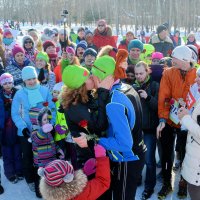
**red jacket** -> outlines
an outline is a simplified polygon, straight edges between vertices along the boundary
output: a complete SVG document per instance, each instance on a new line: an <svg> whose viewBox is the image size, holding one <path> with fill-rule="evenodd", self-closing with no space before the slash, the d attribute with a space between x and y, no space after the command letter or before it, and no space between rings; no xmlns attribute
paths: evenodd
<svg viewBox="0 0 200 200"><path fill-rule="evenodd" d="M109 158L107 157L102 157L100 158L96 158L97 161L96 172L95 178L89 181L88 182L86 187L82 193L77 196L74 200L95 200L102 195L105 191L109 189L110 185L110 169Z"/></svg>
<svg viewBox="0 0 200 200"><path fill-rule="evenodd" d="M109 45L115 48L117 48L116 43L114 37L113 35L112 37L112 32L110 27L107 27L107 34L101 35L96 28L95 32L94 30L93 44L97 47L98 51L99 51L100 48L104 46ZM116 57L116 53L113 51L111 51L110 53L110 57L111 55L114 59Z"/></svg>
<svg viewBox="0 0 200 200"><path fill-rule="evenodd" d="M54 68L54 72L56 77L56 83L62 82L62 78L61 69L61 63L59 62L57 66Z"/></svg>

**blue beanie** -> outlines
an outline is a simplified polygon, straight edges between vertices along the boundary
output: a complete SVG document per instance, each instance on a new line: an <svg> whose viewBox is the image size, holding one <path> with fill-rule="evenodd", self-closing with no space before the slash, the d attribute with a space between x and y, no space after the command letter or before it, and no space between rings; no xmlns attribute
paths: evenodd
<svg viewBox="0 0 200 200"><path fill-rule="evenodd" d="M82 47L84 49L88 48L87 47L87 42L84 40L80 41L77 45L76 50L80 47Z"/></svg>
<svg viewBox="0 0 200 200"><path fill-rule="evenodd" d="M91 55L95 57L96 59L97 53L93 48L90 48L86 49L86 50L83 55L84 59L87 55Z"/></svg>
<svg viewBox="0 0 200 200"><path fill-rule="evenodd" d="M128 52L129 50L129 53L132 48L136 48L140 49L141 53L143 50L143 44L140 40L136 39L132 40L131 40L128 45Z"/></svg>
<svg viewBox="0 0 200 200"><path fill-rule="evenodd" d="M37 73L35 69L35 67L31 66L27 66L23 68L22 71L22 80L24 81L30 79L37 78L38 77Z"/></svg>

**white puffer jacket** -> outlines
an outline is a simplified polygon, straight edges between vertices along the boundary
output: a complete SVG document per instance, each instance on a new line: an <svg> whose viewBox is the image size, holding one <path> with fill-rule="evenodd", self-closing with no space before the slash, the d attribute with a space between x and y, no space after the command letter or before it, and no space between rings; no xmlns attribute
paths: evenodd
<svg viewBox="0 0 200 200"><path fill-rule="evenodd" d="M189 183L198 186L200 186L200 125L198 125L197 120L197 116L200 115L200 101L198 101L193 111L191 116L189 115L184 116L181 121L181 122L188 130L187 142L186 147L186 154L183 162L182 171L182 175L185 180Z"/></svg>

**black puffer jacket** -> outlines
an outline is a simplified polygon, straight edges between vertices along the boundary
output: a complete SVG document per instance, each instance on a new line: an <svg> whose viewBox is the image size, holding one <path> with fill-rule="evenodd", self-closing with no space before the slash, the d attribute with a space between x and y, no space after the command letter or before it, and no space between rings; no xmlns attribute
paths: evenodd
<svg viewBox="0 0 200 200"><path fill-rule="evenodd" d="M106 113L106 106L109 96L109 90L104 89L100 87L97 91L98 95L98 100L96 101L92 98L90 98L89 102L86 104L79 103L75 105L71 105L68 109L65 110L65 115L68 126L71 133L73 137L78 137L81 131L87 134L95 134L100 137L103 131L107 129L108 125ZM89 148L81 148L76 145L78 163L77 163L79 168L82 168L84 163L90 158L95 156L93 150L94 146L94 141L90 139L89 144ZM84 122L82 121L87 121L87 128L85 128L81 127L80 122Z"/></svg>
<svg viewBox="0 0 200 200"><path fill-rule="evenodd" d="M135 84L133 86L136 91L140 90L144 90L147 92L148 96L146 99L142 98L140 98L142 106L143 114L143 129L144 133L147 132L151 132L155 133L157 131L155 131L159 121L158 118L158 97L159 85L156 81L152 81L151 77L147 82L141 85Z"/></svg>

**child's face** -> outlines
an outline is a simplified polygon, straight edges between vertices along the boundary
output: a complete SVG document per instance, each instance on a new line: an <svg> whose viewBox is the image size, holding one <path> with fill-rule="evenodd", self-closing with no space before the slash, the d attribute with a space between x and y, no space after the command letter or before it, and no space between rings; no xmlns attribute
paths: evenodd
<svg viewBox="0 0 200 200"><path fill-rule="evenodd" d="M42 118L42 125L48 124L49 122L48 115L49 114L45 113Z"/></svg>
<svg viewBox="0 0 200 200"><path fill-rule="evenodd" d="M50 46L46 49L46 53L49 54L55 54L56 52L56 47L52 46Z"/></svg>
<svg viewBox="0 0 200 200"><path fill-rule="evenodd" d="M39 69L45 68L46 64L46 62L45 61L40 59L36 59L36 67Z"/></svg>
<svg viewBox="0 0 200 200"><path fill-rule="evenodd" d="M155 65L159 64L160 59L155 58L153 59L152 60L152 64L156 64Z"/></svg>
<svg viewBox="0 0 200 200"><path fill-rule="evenodd" d="M8 82L3 84L3 89L6 91L11 91L11 90L13 87L13 83L12 82Z"/></svg>
<svg viewBox="0 0 200 200"><path fill-rule="evenodd" d="M86 50L81 47L80 46L77 50L77 55L79 59L82 59L83 57L83 55L85 51Z"/></svg>
<svg viewBox="0 0 200 200"><path fill-rule="evenodd" d="M54 90L52 95L53 95L54 98L58 98L58 97L60 93L59 91Z"/></svg>

